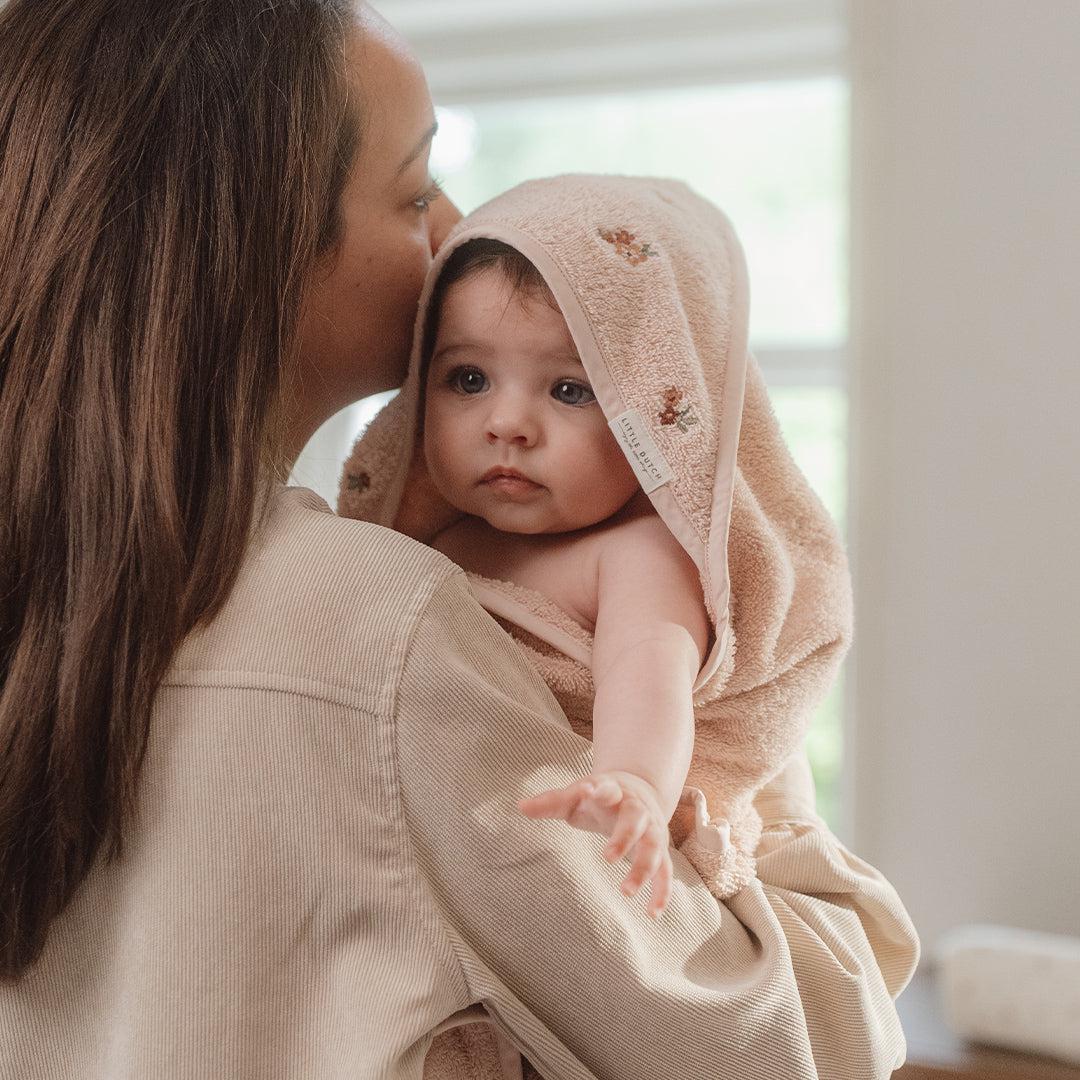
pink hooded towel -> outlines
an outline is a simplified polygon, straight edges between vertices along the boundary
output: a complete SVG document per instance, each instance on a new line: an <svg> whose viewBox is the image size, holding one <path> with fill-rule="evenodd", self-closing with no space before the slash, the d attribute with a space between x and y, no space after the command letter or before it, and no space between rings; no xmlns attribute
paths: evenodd
<svg viewBox="0 0 1080 1080"><path fill-rule="evenodd" d="M788 452L757 364L748 348L748 283L743 251L725 214L678 180L572 175L526 182L495 198L458 223L434 260L421 297L410 369L402 389L362 433L343 470L338 513L392 527L425 542L461 514L437 494L427 475L419 432L424 337L432 289L449 254L472 238L494 238L515 247L539 268L563 314L600 407L653 507L697 565L712 631L709 652L694 684L695 748L684 792L670 824L671 839L719 900L729 897L754 876L754 852L762 830L753 797L801 746L810 719L832 684L852 636L852 603L847 556L833 521ZM531 658L580 736L592 738L591 634L550 599L530 588L469 573L474 594Z"/></svg>

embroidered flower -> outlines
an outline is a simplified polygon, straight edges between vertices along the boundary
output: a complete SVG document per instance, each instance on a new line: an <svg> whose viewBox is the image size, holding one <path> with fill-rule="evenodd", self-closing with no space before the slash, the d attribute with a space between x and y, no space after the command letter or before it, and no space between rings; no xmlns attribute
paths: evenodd
<svg viewBox="0 0 1080 1080"><path fill-rule="evenodd" d="M698 419L693 413L691 404L687 404L681 409L677 408L684 397L684 392L675 387L668 387L663 392L663 407L657 415L662 425L676 425L683 433L687 432L689 426L699 423Z"/></svg>
<svg viewBox="0 0 1080 1080"><path fill-rule="evenodd" d="M638 265L644 262L651 256L655 256L660 253L647 242L639 242L634 234L623 228L616 230L608 230L600 229L599 234L604 240L613 245L617 254L625 258L632 265Z"/></svg>
<svg viewBox="0 0 1080 1080"><path fill-rule="evenodd" d="M367 472L362 472L358 473L348 473L346 477L347 485L347 489L351 491L365 491L370 487L371 479Z"/></svg>

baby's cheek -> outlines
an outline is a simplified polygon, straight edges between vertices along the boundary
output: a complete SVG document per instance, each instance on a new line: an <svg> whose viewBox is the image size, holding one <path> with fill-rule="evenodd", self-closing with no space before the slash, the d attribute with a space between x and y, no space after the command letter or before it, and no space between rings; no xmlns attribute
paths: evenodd
<svg viewBox="0 0 1080 1080"><path fill-rule="evenodd" d="M425 416L423 442L425 459L430 477L441 491L454 483L455 474L454 450L450 438L450 429L445 425L438 409L428 409Z"/></svg>
<svg viewBox="0 0 1080 1080"><path fill-rule="evenodd" d="M622 451L612 438L612 445L608 448L604 467L606 479L606 495L614 505L611 511L613 513L624 505L639 490L639 484L633 470Z"/></svg>

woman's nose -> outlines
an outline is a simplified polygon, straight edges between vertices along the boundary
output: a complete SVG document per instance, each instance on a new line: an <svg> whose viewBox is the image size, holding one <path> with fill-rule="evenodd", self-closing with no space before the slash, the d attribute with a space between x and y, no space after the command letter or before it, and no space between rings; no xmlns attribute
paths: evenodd
<svg viewBox="0 0 1080 1080"><path fill-rule="evenodd" d="M461 212L448 196L444 195L433 203L429 211L429 233L432 255L436 254L450 230L463 216Z"/></svg>

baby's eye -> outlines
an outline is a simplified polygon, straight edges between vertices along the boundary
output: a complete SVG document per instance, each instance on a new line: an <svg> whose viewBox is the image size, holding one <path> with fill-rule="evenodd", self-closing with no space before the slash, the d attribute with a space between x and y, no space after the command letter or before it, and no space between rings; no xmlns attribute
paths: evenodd
<svg viewBox="0 0 1080 1080"><path fill-rule="evenodd" d="M566 380L561 380L553 388L552 395L561 402L570 405L584 405L596 400L591 388L586 385Z"/></svg>
<svg viewBox="0 0 1080 1080"><path fill-rule="evenodd" d="M446 378L446 382L450 387L463 393L471 395L481 391L486 380L482 372L474 368L459 367L452 370Z"/></svg>

